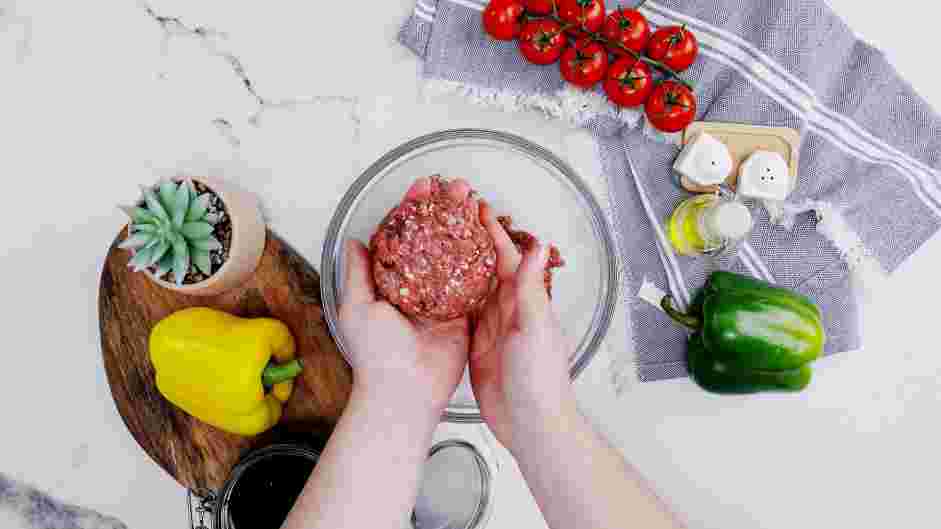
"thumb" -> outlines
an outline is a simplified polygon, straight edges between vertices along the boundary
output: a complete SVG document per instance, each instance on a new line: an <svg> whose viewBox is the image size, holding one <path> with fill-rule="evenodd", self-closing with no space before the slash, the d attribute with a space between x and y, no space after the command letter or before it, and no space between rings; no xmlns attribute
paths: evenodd
<svg viewBox="0 0 941 529"><path fill-rule="evenodd" d="M360 241L350 240L345 245L346 258L345 279L341 304L349 304L353 305L373 303L376 299L368 251Z"/></svg>
<svg viewBox="0 0 941 529"><path fill-rule="evenodd" d="M520 316L520 325L525 328L542 320L545 316L550 306L550 301L545 287L544 278L545 268L548 257L548 247L537 241L536 244L525 253L517 273L517 299Z"/></svg>

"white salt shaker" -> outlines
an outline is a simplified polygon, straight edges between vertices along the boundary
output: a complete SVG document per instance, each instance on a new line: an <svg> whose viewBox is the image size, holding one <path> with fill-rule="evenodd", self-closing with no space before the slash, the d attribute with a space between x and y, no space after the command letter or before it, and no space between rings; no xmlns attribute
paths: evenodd
<svg viewBox="0 0 941 529"><path fill-rule="evenodd" d="M793 185L789 165L782 155L776 152L766 151L755 151L741 165L738 179L737 192L740 197L757 199L766 201L783 202L791 192Z"/></svg>
<svg viewBox="0 0 941 529"><path fill-rule="evenodd" d="M709 189L724 184L732 171L734 163L730 151L726 145L710 134L703 132L696 136L696 138L686 145L676 160L674 166L674 171L682 177L685 188L694 187L693 191Z"/></svg>

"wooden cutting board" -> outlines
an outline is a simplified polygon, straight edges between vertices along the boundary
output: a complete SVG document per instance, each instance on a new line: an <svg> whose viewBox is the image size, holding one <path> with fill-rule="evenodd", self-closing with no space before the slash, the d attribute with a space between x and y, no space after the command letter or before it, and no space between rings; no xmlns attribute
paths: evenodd
<svg viewBox="0 0 941 529"><path fill-rule="evenodd" d="M689 143L701 133L705 132L716 138L728 147L733 161L733 167L727 182L732 189L736 189L740 166L750 155L759 150L776 152L782 156L790 167L792 181L796 187L798 177L800 142L800 135L797 130L781 127L756 126L732 123L704 122L694 122L683 133L683 145ZM693 192L708 192L708 190L696 189L695 185L689 187L683 185Z"/></svg>
<svg viewBox="0 0 941 529"><path fill-rule="evenodd" d="M352 383L351 371L330 336L322 311L319 276L314 268L277 236L269 231L263 257L251 280L241 287L217 296L205 298L187 296L159 287L141 273L134 273L127 268L129 253L116 247L125 235L120 233L111 246L101 277L99 293L99 321L103 359L111 392L120 415L136 441L151 458L183 486L201 495L219 490L235 464L246 450L270 443L284 433L308 433L321 438L327 436L347 403ZM151 328L161 319L178 310L195 306L207 306L245 317L273 317L286 323L297 339L299 356L304 359L304 370L286 407L281 423L272 431L253 438L244 438L226 433L195 419L166 401L157 390L147 345Z"/></svg>

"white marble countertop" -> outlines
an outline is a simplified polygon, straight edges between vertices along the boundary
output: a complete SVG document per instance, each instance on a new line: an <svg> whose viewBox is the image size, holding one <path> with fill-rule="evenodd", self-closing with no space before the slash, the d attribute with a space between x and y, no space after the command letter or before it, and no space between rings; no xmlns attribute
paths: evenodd
<svg viewBox="0 0 941 529"><path fill-rule="evenodd" d="M4 316L3 430L0 471L61 498L118 517L134 528L183 528L186 523L183 490L145 456L123 426L109 394L99 350L96 298L99 273L107 247L123 220L115 205L135 196L137 184L174 170L219 171L263 195L272 223L313 262L318 264L324 228L341 193L361 170L389 148L418 135L441 129L468 126L510 130L547 146L589 174L597 171L584 134L534 116L483 111L452 99L426 101L419 95L416 59L394 41L399 24L411 7L410 0L350 4L346 2L198 2L154 0L150 14L135 0L68 2L52 0L0 0L0 130L3 140L0 169L7 186L0 213L3 234L2 267L9 304ZM937 345L937 268L941 258L941 240L934 238L867 302L867 349L820 361L813 389L798 396L751 399L711 397L684 380L635 386L617 396L610 382L608 352L603 352L578 382L582 407L694 528L745 528L929 526L936 517L941 361ZM936 32L941 6L914 0L879 3L830 0L864 37L881 47L926 99L941 109L941 76L934 51L923 44ZM511 459L502 453L492 527L545 527ZM448 431L482 441L479 427L449 427ZM904 23L886 14L888 7L907 14Z"/></svg>

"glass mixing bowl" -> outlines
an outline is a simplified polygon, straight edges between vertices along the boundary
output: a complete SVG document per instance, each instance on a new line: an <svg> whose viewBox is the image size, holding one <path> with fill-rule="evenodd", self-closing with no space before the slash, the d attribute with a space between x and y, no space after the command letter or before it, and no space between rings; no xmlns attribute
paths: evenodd
<svg viewBox="0 0 941 529"><path fill-rule="evenodd" d="M512 215L514 225L558 246L567 265L554 273L553 302L565 332L578 345L570 360L570 374L573 381L592 359L610 326L616 301L618 280L613 241L605 216L587 186L571 167L546 149L520 137L496 131L465 129L438 132L415 139L393 150L378 160L357 179L343 198L329 226L323 252L321 287L327 321L341 352L346 355L345 341L337 325L338 302L343 282L344 259L343 244L351 237L367 242L386 214L401 201L407 189L416 178L439 174L446 178L464 177L500 214ZM452 422L480 422L479 410L466 373L443 418Z"/></svg>

